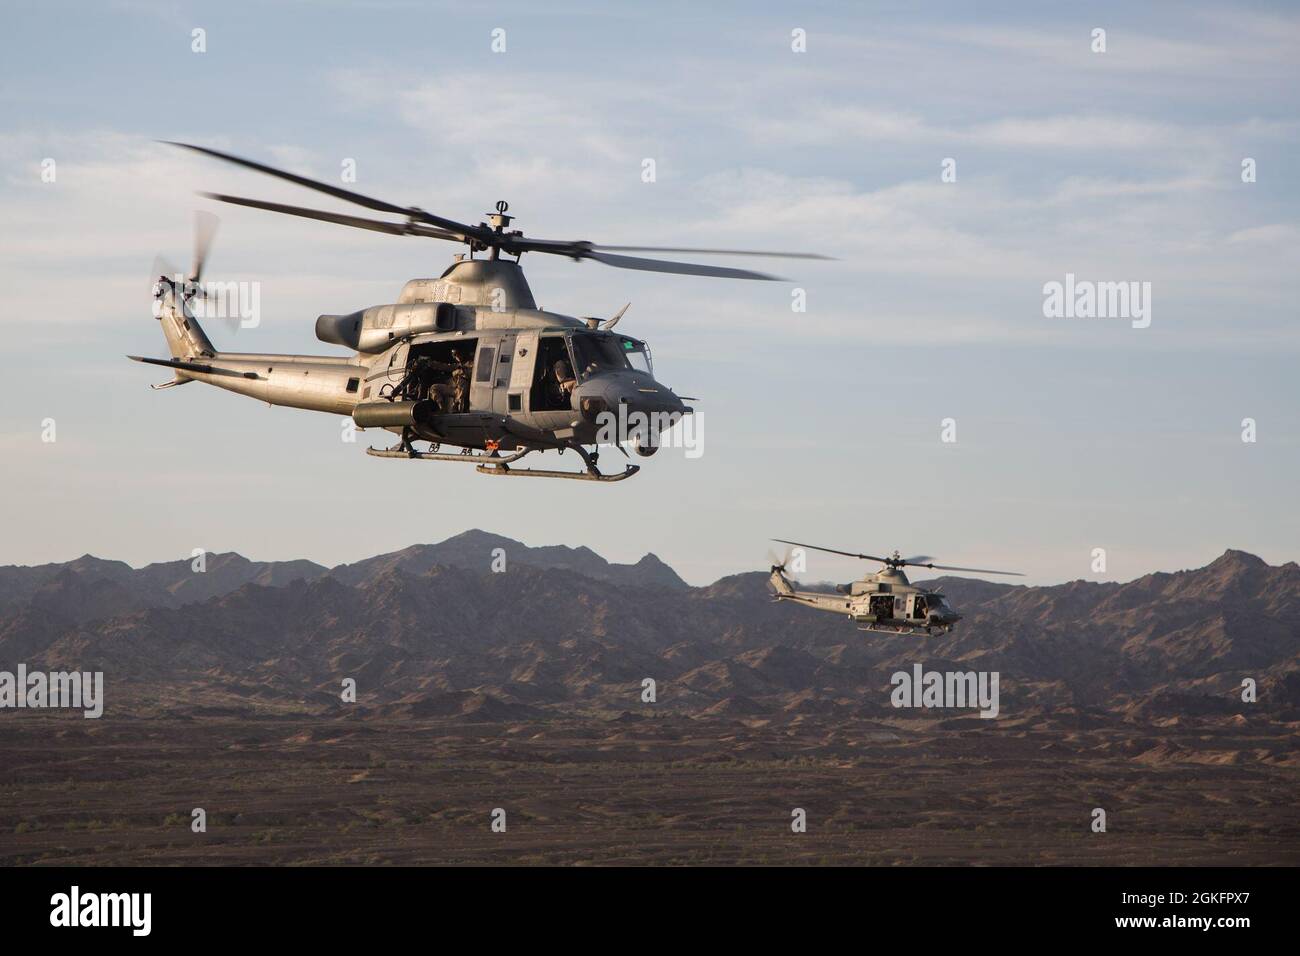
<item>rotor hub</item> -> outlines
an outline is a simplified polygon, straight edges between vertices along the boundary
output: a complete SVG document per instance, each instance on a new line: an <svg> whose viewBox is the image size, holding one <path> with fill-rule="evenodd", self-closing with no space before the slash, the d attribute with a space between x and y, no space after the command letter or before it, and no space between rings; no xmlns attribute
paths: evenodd
<svg viewBox="0 0 1300 956"><path fill-rule="evenodd" d="M509 206L508 202L504 200L500 200L495 205L496 212L487 214L489 223L497 233L501 233L508 227L515 217L511 216L507 214Z"/></svg>

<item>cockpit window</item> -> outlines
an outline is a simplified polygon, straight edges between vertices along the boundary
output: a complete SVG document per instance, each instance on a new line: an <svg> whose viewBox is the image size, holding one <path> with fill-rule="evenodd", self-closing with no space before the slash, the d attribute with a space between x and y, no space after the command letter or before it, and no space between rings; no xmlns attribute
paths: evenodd
<svg viewBox="0 0 1300 956"><path fill-rule="evenodd" d="M630 363L621 345L623 340L619 337L605 334L574 334L571 339L578 372L583 379L595 371L628 368Z"/></svg>
<svg viewBox="0 0 1300 956"><path fill-rule="evenodd" d="M627 359L633 369L653 375L652 362L649 347L643 342L627 337L620 339L620 344Z"/></svg>

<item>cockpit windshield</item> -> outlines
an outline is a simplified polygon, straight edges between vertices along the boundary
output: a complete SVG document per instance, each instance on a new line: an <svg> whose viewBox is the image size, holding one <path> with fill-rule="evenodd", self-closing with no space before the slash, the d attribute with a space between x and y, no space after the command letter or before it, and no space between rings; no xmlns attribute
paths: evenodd
<svg viewBox="0 0 1300 956"><path fill-rule="evenodd" d="M578 332L569 337L579 378L584 380L593 373L599 371L631 369L653 375L652 361L649 347L644 342L628 337L601 332Z"/></svg>
<svg viewBox="0 0 1300 956"><path fill-rule="evenodd" d="M632 368L653 376L652 360L649 347L646 343L627 337L620 339L623 351Z"/></svg>
<svg viewBox="0 0 1300 956"><path fill-rule="evenodd" d="M572 336L571 341L579 376L584 379L595 371L625 369L630 366L621 345L621 338L614 335L586 333L579 333Z"/></svg>

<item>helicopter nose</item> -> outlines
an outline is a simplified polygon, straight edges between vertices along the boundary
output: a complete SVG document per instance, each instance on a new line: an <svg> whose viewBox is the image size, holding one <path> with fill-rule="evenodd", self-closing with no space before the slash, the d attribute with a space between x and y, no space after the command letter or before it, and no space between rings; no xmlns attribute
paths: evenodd
<svg viewBox="0 0 1300 956"><path fill-rule="evenodd" d="M654 380L636 382L630 387L620 388L619 403L627 405L630 409L649 414L674 414L678 415L686 413L687 407L672 390Z"/></svg>
<svg viewBox="0 0 1300 956"><path fill-rule="evenodd" d="M681 416L691 411L672 390L658 382L643 375L610 374L591 378L582 384L574 393L577 407L587 419L594 422L601 414L607 412L618 413L620 406L626 409L626 414Z"/></svg>

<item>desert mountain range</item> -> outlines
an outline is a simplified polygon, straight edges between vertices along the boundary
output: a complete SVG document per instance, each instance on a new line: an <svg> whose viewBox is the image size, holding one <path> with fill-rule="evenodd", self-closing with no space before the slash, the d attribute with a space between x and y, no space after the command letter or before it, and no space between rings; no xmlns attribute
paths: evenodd
<svg viewBox="0 0 1300 956"><path fill-rule="evenodd" d="M966 617L952 634L927 638L862 633L844 618L771 601L764 571L736 574L704 587L690 587L653 554L631 565L611 564L587 548L532 547L473 530L454 538L331 568L305 561L253 562L233 553L206 555L206 571L195 574L188 559L140 568L89 556L57 565L0 567L0 668L104 670L110 701L135 714L240 714L336 711L343 677L358 681L358 714L516 720L565 713L613 716L642 711L642 679L656 680L660 712L775 720L898 714L889 705L890 674L919 662L928 669L999 671L1003 718L1032 713L1084 725L1092 718L1132 717L1145 720L1242 719L1243 710L1278 720L1300 720L1300 566L1275 566L1233 549L1202 569L1152 574L1128 583L1075 582L1032 588L948 576L935 582ZM1259 702L1242 705L1242 679L1258 682ZM490 570L495 547L507 553L505 573Z"/></svg>

